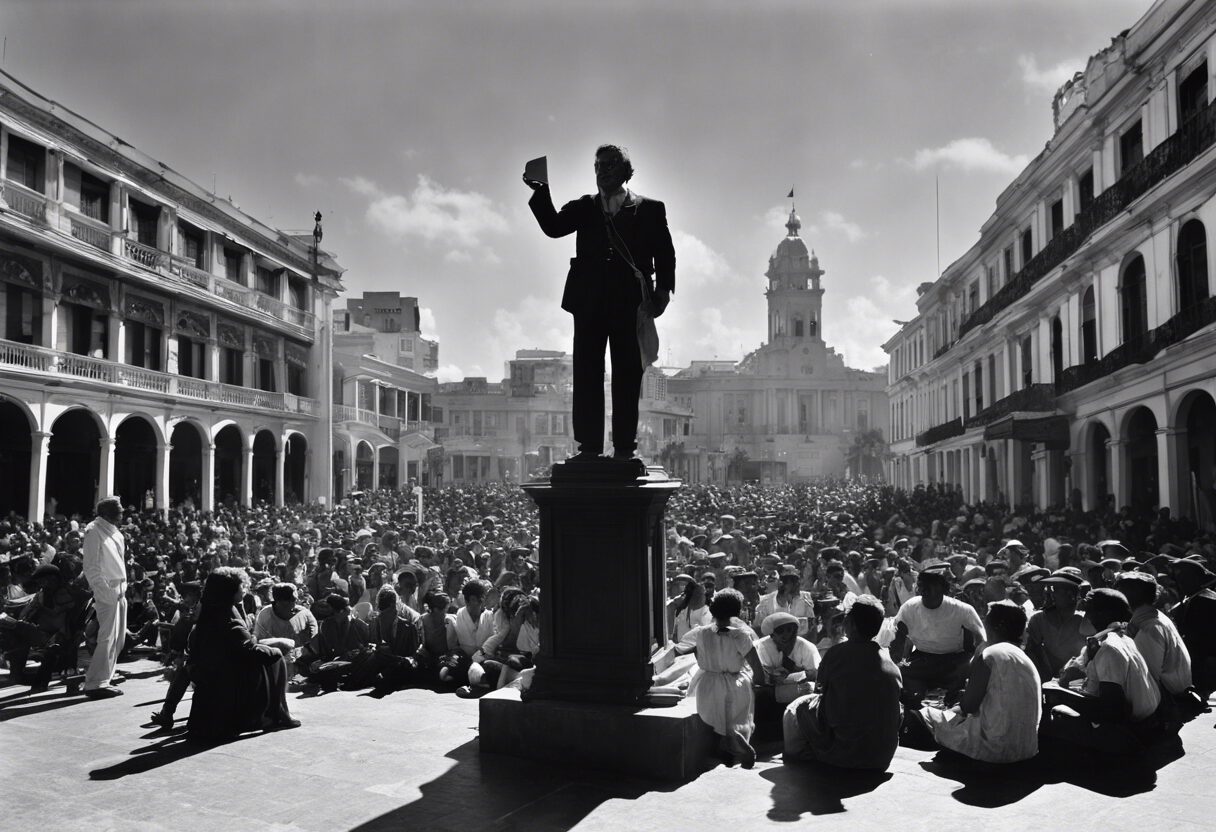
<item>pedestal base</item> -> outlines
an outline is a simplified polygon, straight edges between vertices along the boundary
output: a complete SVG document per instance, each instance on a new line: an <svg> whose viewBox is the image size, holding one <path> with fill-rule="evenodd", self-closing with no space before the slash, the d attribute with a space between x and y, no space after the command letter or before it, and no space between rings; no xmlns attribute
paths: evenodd
<svg viewBox="0 0 1216 832"><path fill-rule="evenodd" d="M670 709L547 700L521 701L518 689L501 689L480 699L480 751L507 754L548 762L602 769L627 775L675 781L689 781L716 764L717 736L696 714L694 700L685 700Z"/></svg>

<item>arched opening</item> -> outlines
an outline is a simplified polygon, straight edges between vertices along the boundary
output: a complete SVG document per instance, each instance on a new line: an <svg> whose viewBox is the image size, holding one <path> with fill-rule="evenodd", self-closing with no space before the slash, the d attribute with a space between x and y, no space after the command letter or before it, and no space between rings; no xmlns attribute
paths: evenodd
<svg viewBox="0 0 1216 832"><path fill-rule="evenodd" d="M1157 421L1149 407L1138 407L1127 421L1127 438L1128 478L1128 502L1135 508L1146 508L1158 505L1159 497L1158 480Z"/></svg>
<svg viewBox="0 0 1216 832"><path fill-rule="evenodd" d="M1209 297L1205 228L1199 220L1192 219L1185 223L1179 231L1177 246L1177 270L1179 311L1189 309Z"/></svg>
<svg viewBox="0 0 1216 832"><path fill-rule="evenodd" d="M25 517L29 509L29 480L32 444L31 432L32 424L23 409L12 402L0 400L0 499L0 518L12 512ZM36 521L42 518L29 518Z"/></svg>
<svg viewBox="0 0 1216 832"><path fill-rule="evenodd" d="M76 408L60 416L52 426L48 451L46 489L46 512L51 515L91 517L96 504L100 471L101 433L95 418L90 412Z"/></svg>
<svg viewBox="0 0 1216 832"><path fill-rule="evenodd" d="M1081 359L1084 364L1090 364L1098 361L1098 351L1094 286L1090 285L1083 294L1081 316L1081 344L1082 350Z"/></svg>
<svg viewBox="0 0 1216 832"><path fill-rule="evenodd" d="M399 480L399 457L398 448L387 446L379 449L379 479L378 488L396 490Z"/></svg>
<svg viewBox="0 0 1216 832"><path fill-rule="evenodd" d="M1122 342L1127 343L1134 340L1148 332L1146 273L1144 258L1139 254L1135 254L1124 266L1120 283L1120 293L1123 325Z"/></svg>
<svg viewBox="0 0 1216 832"><path fill-rule="evenodd" d="M198 427L183 420L175 426L171 434L171 448L169 456L169 497L170 505L175 506L186 504L195 508L200 508L202 504L202 437Z"/></svg>
<svg viewBox="0 0 1216 832"><path fill-rule="evenodd" d="M215 436L214 469L215 505L239 502L241 494L241 481L243 458L243 438L239 428L235 425L227 425Z"/></svg>
<svg viewBox="0 0 1216 832"><path fill-rule="evenodd" d="M369 490L373 488L373 475L374 463L373 450L367 442L359 442L356 449L355 469L355 484L357 490Z"/></svg>
<svg viewBox="0 0 1216 832"><path fill-rule="evenodd" d="M272 504L275 500L276 470L276 444L274 436L269 430L261 430L255 435L253 447L252 474L252 496L255 504L264 502Z"/></svg>
<svg viewBox="0 0 1216 832"><path fill-rule="evenodd" d="M1109 473L1109 451L1107 444L1111 437L1109 432L1105 425L1097 422L1091 430L1089 446L1087 450L1091 468L1092 508L1098 508L1105 505L1108 497L1111 493Z"/></svg>
<svg viewBox="0 0 1216 832"><path fill-rule="evenodd" d="M114 473L114 494L120 497L124 506L133 506L143 509L155 506L157 439L153 427L145 418L133 416L124 420L118 427L115 434Z"/></svg>
<svg viewBox="0 0 1216 832"><path fill-rule="evenodd" d="M1058 315L1052 318L1051 327L1051 355L1054 381L1060 381L1064 367L1063 333L1061 320Z"/></svg>
<svg viewBox="0 0 1216 832"><path fill-rule="evenodd" d="M286 444L284 464L285 468L284 474L285 502L290 504L304 502L307 498L305 487L307 451L307 442L303 435L292 433Z"/></svg>
<svg viewBox="0 0 1216 832"><path fill-rule="evenodd" d="M1184 446L1185 462L1183 489L1184 499L1191 510L1188 514L1193 517L1200 527L1209 530L1216 529L1216 430L1212 430L1216 422L1216 403L1207 392L1197 391L1188 395L1179 411L1179 421L1185 428Z"/></svg>

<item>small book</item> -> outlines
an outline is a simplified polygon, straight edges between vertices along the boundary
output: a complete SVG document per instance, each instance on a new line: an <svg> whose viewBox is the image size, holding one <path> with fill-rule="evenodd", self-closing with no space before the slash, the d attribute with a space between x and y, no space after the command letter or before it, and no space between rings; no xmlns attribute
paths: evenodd
<svg viewBox="0 0 1216 832"><path fill-rule="evenodd" d="M543 184L549 184L547 169L547 157L543 156L529 161L525 164L524 178L530 181L539 182Z"/></svg>

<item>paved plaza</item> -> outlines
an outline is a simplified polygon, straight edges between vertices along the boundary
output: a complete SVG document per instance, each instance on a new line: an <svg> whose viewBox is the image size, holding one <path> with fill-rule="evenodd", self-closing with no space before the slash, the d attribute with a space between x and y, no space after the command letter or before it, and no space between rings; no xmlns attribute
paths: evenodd
<svg viewBox="0 0 1216 832"><path fill-rule="evenodd" d="M204 750L163 731L143 727L168 689L153 661L126 664L125 696L100 702L66 695L61 684L32 697L20 686L0 687L0 776L5 797L1 828L8 830L221 830L225 832L307 830L604 830L759 829L814 822L816 829L882 830L1001 829L1083 830L1210 829L1216 804L1210 785L1216 765L1216 716L1205 713L1182 729L1181 744L1162 747L1136 771L1040 761L1003 770L951 763L935 754L900 748L887 775L848 777L808 766L781 766L776 743L761 744L763 754L754 771L719 767L684 785L632 781L571 766L554 767L478 752L477 703L427 691L403 691L383 700L347 693L291 699L293 711L305 724L298 730L246 737L226 745Z"/></svg>

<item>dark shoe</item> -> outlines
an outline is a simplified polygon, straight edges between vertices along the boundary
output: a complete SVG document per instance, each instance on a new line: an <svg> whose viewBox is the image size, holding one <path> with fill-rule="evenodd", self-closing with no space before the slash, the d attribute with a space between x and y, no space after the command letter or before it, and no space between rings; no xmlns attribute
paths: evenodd
<svg viewBox="0 0 1216 832"><path fill-rule="evenodd" d="M300 720L290 717L277 720L264 730L270 731L287 730L301 727L302 724Z"/></svg>
<svg viewBox="0 0 1216 832"><path fill-rule="evenodd" d="M124 695L122 690L112 686L93 689L87 689L83 692L86 698L95 700L118 697Z"/></svg>
<svg viewBox="0 0 1216 832"><path fill-rule="evenodd" d="M44 692L48 690L50 685L49 679L36 679L31 684L29 693L31 694Z"/></svg>
<svg viewBox="0 0 1216 832"><path fill-rule="evenodd" d="M175 717L171 712L163 711L154 712L150 718L151 723L166 729L171 729L174 725L175 721Z"/></svg>
<svg viewBox="0 0 1216 832"><path fill-rule="evenodd" d="M466 699L476 699L481 697L487 690L480 688L474 688L470 686L464 686L459 688L455 691L455 695L459 698Z"/></svg>
<svg viewBox="0 0 1216 832"><path fill-rule="evenodd" d="M599 461L603 459L601 452L585 450L581 450L566 461L579 463Z"/></svg>

